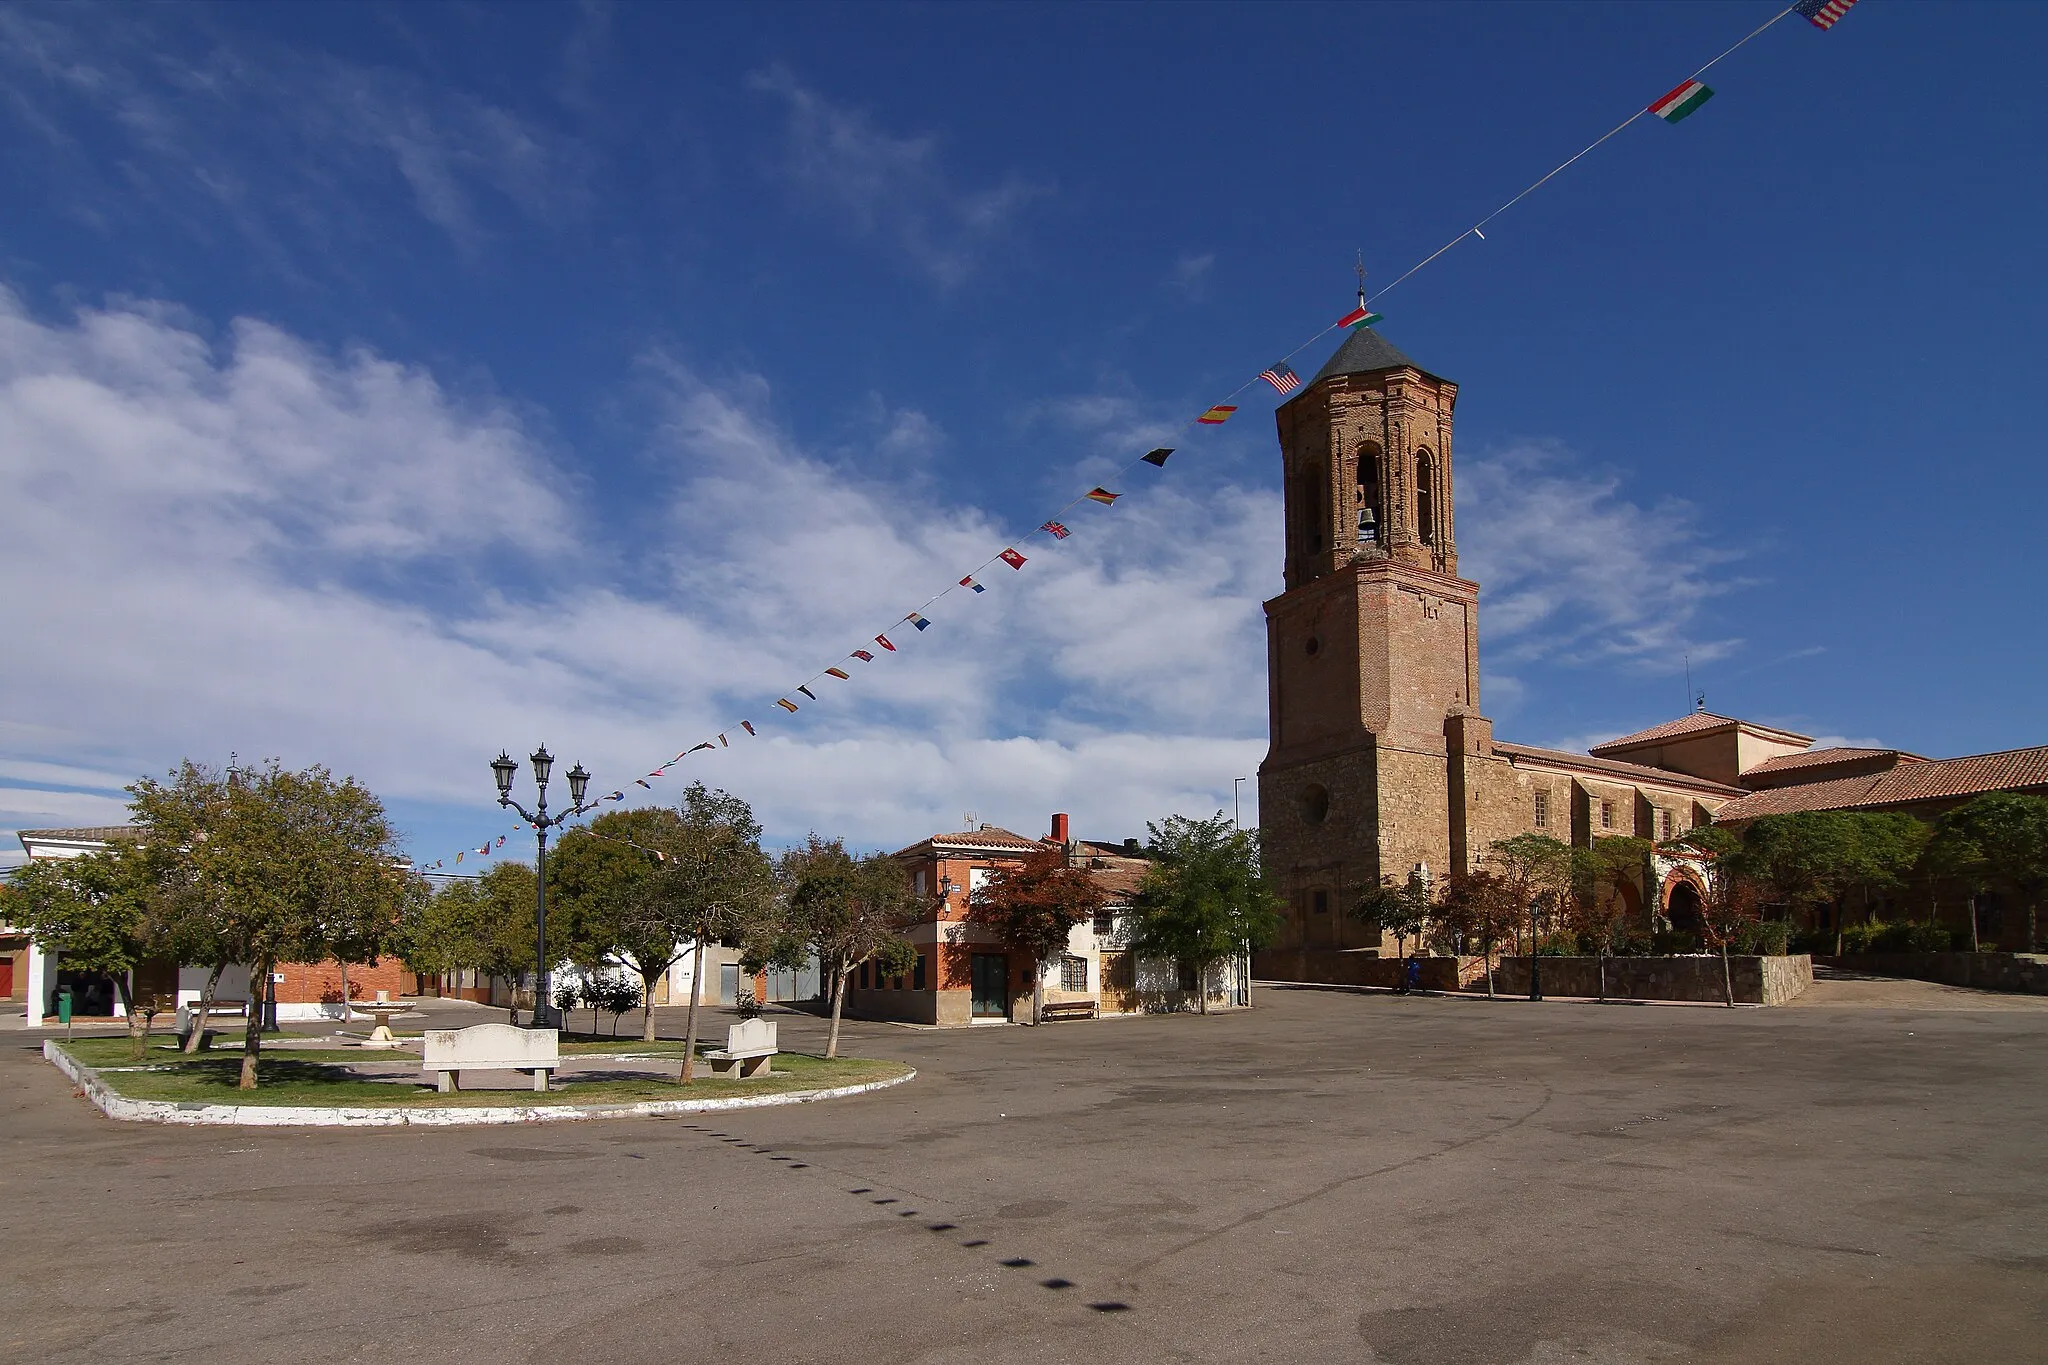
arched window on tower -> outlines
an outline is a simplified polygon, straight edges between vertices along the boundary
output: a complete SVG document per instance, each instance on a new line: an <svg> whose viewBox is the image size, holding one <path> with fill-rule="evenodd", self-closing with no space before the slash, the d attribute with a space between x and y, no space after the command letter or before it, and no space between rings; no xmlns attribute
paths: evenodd
<svg viewBox="0 0 2048 1365"><path fill-rule="evenodd" d="M1324 505L1325 475L1321 465L1310 464L1302 473L1301 501L1304 538L1303 542L1308 553L1314 554L1322 552L1326 542Z"/></svg>
<svg viewBox="0 0 2048 1365"><path fill-rule="evenodd" d="M1375 442L1364 442L1358 454L1355 498L1357 513L1357 542L1360 549L1379 543L1382 533L1382 505L1379 481L1381 450Z"/></svg>
<svg viewBox="0 0 2048 1365"><path fill-rule="evenodd" d="M1431 546L1436 545L1436 512L1434 498L1434 468L1430 453L1424 450L1418 453L1416 461L1415 494L1417 534L1423 544Z"/></svg>

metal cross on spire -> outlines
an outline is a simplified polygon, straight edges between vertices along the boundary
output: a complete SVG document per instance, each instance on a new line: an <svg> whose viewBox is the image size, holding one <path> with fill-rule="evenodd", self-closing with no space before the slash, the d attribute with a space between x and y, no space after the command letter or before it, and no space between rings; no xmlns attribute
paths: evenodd
<svg viewBox="0 0 2048 1365"><path fill-rule="evenodd" d="M1365 283L1366 271L1363 265L1362 249L1359 249L1357 256L1356 273L1358 280L1358 298L1360 306L1364 305L1366 296Z"/></svg>

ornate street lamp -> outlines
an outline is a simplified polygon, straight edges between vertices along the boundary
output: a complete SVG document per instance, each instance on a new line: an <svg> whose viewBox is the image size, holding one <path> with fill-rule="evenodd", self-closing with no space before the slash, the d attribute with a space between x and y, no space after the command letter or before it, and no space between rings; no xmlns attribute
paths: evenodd
<svg viewBox="0 0 2048 1365"><path fill-rule="evenodd" d="M1530 983L1529 1000L1534 1002L1543 1000L1540 981L1540 956L1537 935L1538 898L1532 898L1529 908L1530 940Z"/></svg>
<svg viewBox="0 0 2048 1365"><path fill-rule="evenodd" d="M537 809L531 813L510 797L519 766L504 750L491 764L499 795L499 804L517 811L535 830L537 839L536 878L536 991L533 1022L535 1028L557 1026L549 989L549 974L546 941L545 857L549 830L572 817L595 807L584 802L590 775L579 762L567 775L573 807L549 818L547 802L547 788L554 759L543 744L529 757L538 791Z"/></svg>

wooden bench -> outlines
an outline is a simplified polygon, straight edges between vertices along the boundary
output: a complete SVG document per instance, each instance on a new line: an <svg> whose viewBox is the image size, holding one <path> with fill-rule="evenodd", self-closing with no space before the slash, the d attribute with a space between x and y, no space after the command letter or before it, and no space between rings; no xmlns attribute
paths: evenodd
<svg viewBox="0 0 2048 1365"><path fill-rule="evenodd" d="M770 1074L772 1057L777 1053L777 1025L758 1019L744 1021L729 1028L726 1048L704 1054L715 1077L749 1079Z"/></svg>
<svg viewBox="0 0 2048 1365"><path fill-rule="evenodd" d="M1040 1014L1042 1022L1066 1019L1092 1019L1098 1016L1098 1004L1092 1000L1051 1001L1043 1005Z"/></svg>
<svg viewBox="0 0 2048 1365"><path fill-rule="evenodd" d="M558 1030L551 1029L523 1029L507 1024L493 1023L452 1030L427 1030L424 1035L423 1072L436 1075L439 1092L448 1093L460 1090L463 1070L509 1070L531 1073L535 1092L547 1091L551 1072L560 1066Z"/></svg>

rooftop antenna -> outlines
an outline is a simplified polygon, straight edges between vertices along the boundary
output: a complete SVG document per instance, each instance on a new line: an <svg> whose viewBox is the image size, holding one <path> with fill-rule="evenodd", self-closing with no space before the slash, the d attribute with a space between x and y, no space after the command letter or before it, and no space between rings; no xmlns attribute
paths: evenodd
<svg viewBox="0 0 2048 1365"><path fill-rule="evenodd" d="M963 812L963 818L966 831L973 832L978 831L977 813L972 811Z"/></svg>
<svg viewBox="0 0 2048 1365"><path fill-rule="evenodd" d="M1365 283L1366 271L1363 265L1362 254L1362 249L1358 249L1357 262L1355 269L1358 281L1358 303L1361 308L1365 305L1366 295Z"/></svg>

